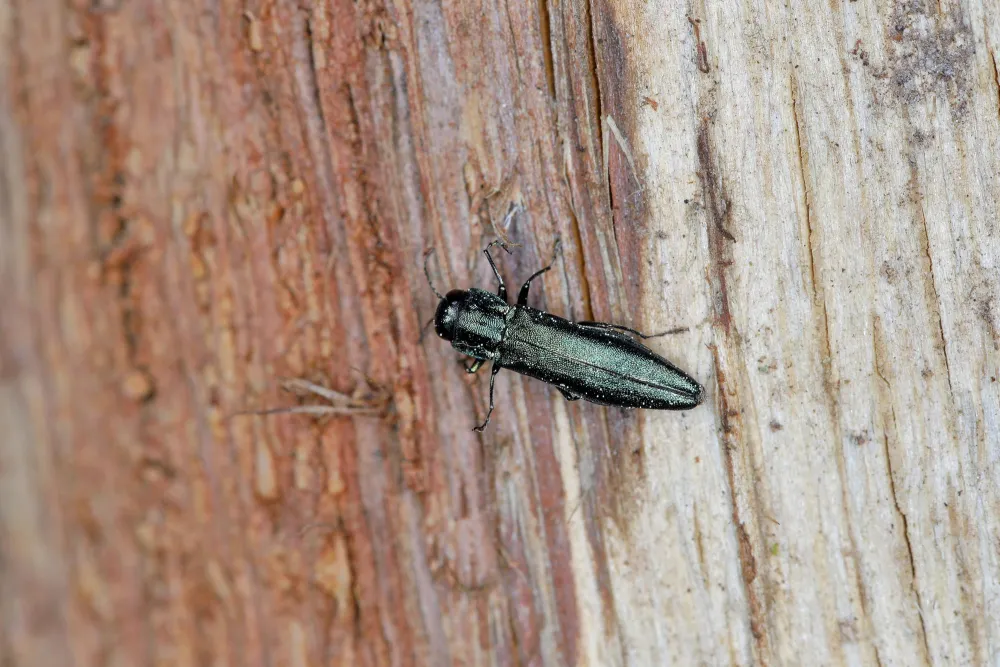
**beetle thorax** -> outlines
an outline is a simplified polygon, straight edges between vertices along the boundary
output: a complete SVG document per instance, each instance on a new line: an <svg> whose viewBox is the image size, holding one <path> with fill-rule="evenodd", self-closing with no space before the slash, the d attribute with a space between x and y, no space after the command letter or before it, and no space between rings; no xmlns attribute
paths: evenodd
<svg viewBox="0 0 1000 667"><path fill-rule="evenodd" d="M506 327L506 318L512 307L496 295L474 288L466 291L456 290L449 292L439 305L435 318L435 326L439 336L452 342L453 347L464 354L481 359L497 359Z"/></svg>

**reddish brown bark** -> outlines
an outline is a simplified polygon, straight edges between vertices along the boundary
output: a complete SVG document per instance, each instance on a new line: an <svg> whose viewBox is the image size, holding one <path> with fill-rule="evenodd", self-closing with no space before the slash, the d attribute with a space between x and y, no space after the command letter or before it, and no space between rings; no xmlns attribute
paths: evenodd
<svg viewBox="0 0 1000 667"><path fill-rule="evenodd" d="M10 656L20 664L71 653L80 664L484 664L576 663L579 626L569 559L560 473L551 442L551 398L546 387L500 379L494 425L480 438L468 429L484 413L485 381L466 379L450 350L419 332L435 304L420 267L425 248L438 248L433 270L442 287L486 280L478 253L512 203L524 209L504 233L524 247L503 262L511 277L528 275L562 237L567 271L555 272L536 297L567 316L611 318L627 307L610 286L622 270L599 250L614 233L601 167L601 104L599 80L614 75L594 66L594 30L602 21L573 4L402 3L393 6L337 0L307 9L296 3L15 2L3 18L6 172L3 360L17 441L7 463L27 477L4 495L26 522L7 556L4 614ZM278 390L280 377L304 377L347 394L357 389L360 374L391 398L385 417L237 416L238 412L294 402ZM580 455L597 490L610 469L627 478L635 464L603 460L609 437L633 439L635 420L598 411L573 414ZM598 555L602 533L594 517L600 493L580 507Z"/></svg>

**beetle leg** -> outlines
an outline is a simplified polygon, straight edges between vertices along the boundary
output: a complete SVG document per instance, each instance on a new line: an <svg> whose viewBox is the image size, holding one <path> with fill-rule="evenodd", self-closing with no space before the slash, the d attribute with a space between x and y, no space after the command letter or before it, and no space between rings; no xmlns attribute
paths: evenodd
<svg viewBox="0 0 1000 667"><path fill-rule="evenodd" d="M527 301L530 284L535 278L550 270L554 264L560 248L560 240L557 238L553 252L553 258L549 265L537 271L528 278L522 286L519 292L517 303L517 305L522 306L527 305Z"/></svg>
<svg viewBox="0 0 1000 667"><path fill-rule="evenodd" d="M494 384L495 378L501 367L494 361L491 372L489 395L489 409L485 420L481 425L474 427L474 431L479 432L483 432L488 424L492 413L494 409Z"/></svg>
<svg viewBox="0 0 1000 667"><path fill-rule="evenodd" d="M551 265L541 269L530 276L525 282L520 289L517 301L517 306L522 306L527 305L527 300L531 281L543 274L551 269Z"/></svg>
<svg viewBox="0 0 1000 667"><path fill-rule="evenodd" d="M643 334L633 329L623 326L600 322L584 321L575 323L581 326L609 330L615 330L629 332L643 339L649 339L659 337L670 334L681 333L688 331L688 327L683 327L649 335Z"/></svg>
<svg viewBox="0 0 1000 667"><path fill-rule="evenodd" d="M556 387L563 395L567 401L575 401L580 399L580 396L572 394L568 390Z"/></svg>
<svg viewBox="0 0 1000 667"><path fill-rule="evenodd" d="M507 300L507 295L505 283L494 262L489 252L490 248L495 245L499 245L506 250L506 247L499 241L495 240L489 244L483 251L495 276L498 281L498 290L496 294L506 302Z"/></svg>
<svg viewBox="0 0 1000 667"><path fill-rule="evenodd" d="M466 372L470 374L476 373L485 362L485 360L479 359L475 359L473 363L465 367Z"/></svg>

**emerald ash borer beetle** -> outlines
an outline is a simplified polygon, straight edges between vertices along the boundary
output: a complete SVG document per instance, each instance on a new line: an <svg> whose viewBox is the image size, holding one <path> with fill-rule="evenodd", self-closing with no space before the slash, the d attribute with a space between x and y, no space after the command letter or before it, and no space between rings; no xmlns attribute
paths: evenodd
<svg viewBox="0 0 1000 667"><path fill-rule="evenodd" d="M434 319L436 333L460 352L475 359L466 371L475 374L486 361L492 361L489 396L489 409L485 421L473 430L482 432L488 424L494 408L494 380L500 369L506 368L553 385L571 402L581 398L594 403L618 407L669 410L689 410L701 403L703 392L701 385L677 367L636 341L632 336L651 338L629 328L607 323L584 321L574 323L526 305L532 281L551 269L551 264L532 274L522 286L515 306L508 305L506 286L488 250L501 241L493 241L483 251L499 284L496 295L480 289L452 290L442 296L431 283L425 257L425 275L439 301Z"/></svg>

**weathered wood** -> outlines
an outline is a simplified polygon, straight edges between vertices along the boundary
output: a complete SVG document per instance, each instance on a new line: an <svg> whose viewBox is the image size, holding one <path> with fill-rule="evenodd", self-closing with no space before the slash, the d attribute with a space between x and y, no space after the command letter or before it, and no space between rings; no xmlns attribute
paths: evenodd
<svg viewBox="0 0 1000 667"><path fill-rule="evenodd" d="M996 2L669 3L665 2L326 2L14 2L0 4L0 494L0 664L660 665L665 664L999 664L1000 648L1000 8ZM497 411L485 435L470 431L485 412L488 374L468 378L446 343L419 334L436 303L422 271L425 249L437 247L431 271L440 288L493 283L478 251L498 232L522 245L501 263L512 284L543 264L559 237L564 255L533 295L534 304L570 318L614 321L651 331L686 329L650 344L707 385L707 403L688 413L624 412L565 400L549 387L505 373L497 377ZM318 399L280 392L282 377L301 377L386 410L376 415L240 414Z"/></svg>

